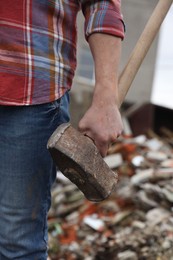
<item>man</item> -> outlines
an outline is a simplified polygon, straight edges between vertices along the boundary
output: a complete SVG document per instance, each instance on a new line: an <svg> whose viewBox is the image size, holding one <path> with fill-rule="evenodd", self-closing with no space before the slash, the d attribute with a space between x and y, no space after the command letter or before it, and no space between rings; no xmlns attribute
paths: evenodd
<svg viewBox="0 0 173 260"><path fill-rule="evenodd" d="M57 126L70 120L68 110L69 98L68 93L70 89L76 65L76 16L81 7L85 18L85 35L91 49L95 64L95 76L96 80L92 104L89 109L79 123L79 130L93 139L102 156L106 155L109 144L121 134L122 126L121 117L117 106L118 100L117 79L121 48L121 42L124 36L124 29L120 9L120 0L18 0L13 1L7 0L0 2L0 260L12 259L31 260L45 260L47 256L47 215L50 205L50 188L56 176L55 166L46 148L48 139Z"/></svg>

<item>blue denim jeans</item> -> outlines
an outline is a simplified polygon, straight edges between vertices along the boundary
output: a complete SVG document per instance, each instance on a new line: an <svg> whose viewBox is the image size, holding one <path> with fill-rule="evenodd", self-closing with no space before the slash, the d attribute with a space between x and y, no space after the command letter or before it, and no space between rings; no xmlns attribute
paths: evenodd
<svg viewBox="0 0 173 260"><path fill-rule="evenodd" d="M17 107L11 106L0 106L0 260L14 259L27 260L47 260L47 215L51 201L50 188L56 177L56 168L46 147L48 139L59 124L69 121L68 105L69 101L68 92L61 99L47 104Z"/></svg>

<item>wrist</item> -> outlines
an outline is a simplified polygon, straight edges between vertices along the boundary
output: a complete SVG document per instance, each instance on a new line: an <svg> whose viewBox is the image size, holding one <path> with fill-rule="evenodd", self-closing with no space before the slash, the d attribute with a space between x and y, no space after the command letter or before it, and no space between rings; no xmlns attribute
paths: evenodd
<svg viewBox="0 0 173 260"><path fill-rule="evenodd" d="M118 106L118 88L116 83L113 84L109 82L110 83L103 83L103 81L100 85L100 83L96 83L93 95L93 102L102 103L104 105L112 104L116 105L117 104Z"/></svg>

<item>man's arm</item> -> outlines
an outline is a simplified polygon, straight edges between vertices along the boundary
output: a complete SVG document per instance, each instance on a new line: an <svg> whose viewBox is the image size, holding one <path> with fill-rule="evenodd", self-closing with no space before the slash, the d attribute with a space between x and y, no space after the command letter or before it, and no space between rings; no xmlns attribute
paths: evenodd
<svg viewBox="0 0 173 260"><path fill-rule="evenodd" d="M93 55L95 66L95 87L93 97L92 104L79 123L79 130L83 133L90 137L94 141L100 152L102 156L106 155L109 145L121 134L122 130L122 123L121 118L118 107L118 68L120 59L121 49L121 39L117 37L111 35L98 33L93 33L88 40L90 47L91 51Z"/></svg>
<svg viewBox="0 0 173 260"><path fill-rule="evenodd" d="M120 59L121 49L121 42L124 36L124 26L121 13L121 0L80 0L83 13L85 17L85 37L88 42L94 59L95 67L95 87L93 97L92 104L79 123L79 130L90 137L94 141L102 156L106 155L109 145L122 133L122 122L118 107L118 67Z"/></svg>

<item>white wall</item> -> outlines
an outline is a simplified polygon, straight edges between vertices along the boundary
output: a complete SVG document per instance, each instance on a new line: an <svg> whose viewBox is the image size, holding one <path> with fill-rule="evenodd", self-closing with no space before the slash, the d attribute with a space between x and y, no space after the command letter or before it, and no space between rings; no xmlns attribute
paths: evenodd
<svg viewBox="0 0 173 260"><path fill-rule="evenodd" d="M156 63L154 80L151 99L152 103L161 106L173 109L173 6L172 6L162 26L159 41L157 59Z"/></svg>

